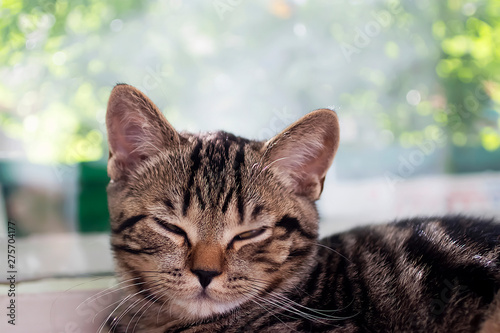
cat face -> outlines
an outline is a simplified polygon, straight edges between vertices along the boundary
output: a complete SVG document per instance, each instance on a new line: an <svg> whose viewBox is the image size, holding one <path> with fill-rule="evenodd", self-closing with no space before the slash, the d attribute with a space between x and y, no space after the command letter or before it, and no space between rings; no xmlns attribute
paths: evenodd
<svg viewBox="0 0 500 333"><path fill-rule="evenodd" d="M150 100L137 90L127 85L118 85L113 89L108 106L107 119L110 153L108 171L111 181L108 187L108 199L112 231L112 241L117 273L127 287L131 299L145 299L160 312L162 306L168 316L196 320L227 312L243 304L267 295L291 289L310 269L309 258L316 253L317 223L318 218L314 203L319 197L326 172L332 161L338 145L338 125L335 113L329 110L319 110L309 114L267 142L251 141L223 132L196 135L176 132Z"/></svg>

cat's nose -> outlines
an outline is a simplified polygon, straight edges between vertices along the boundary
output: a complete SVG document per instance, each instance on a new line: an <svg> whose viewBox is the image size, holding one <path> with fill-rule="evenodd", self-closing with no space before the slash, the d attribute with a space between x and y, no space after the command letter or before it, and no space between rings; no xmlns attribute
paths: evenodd
<svg viewBox="0 0 500 333"><path fill-rule="evenodd" d="M210 283L214 277L219 275L222 273L218 271L194 270L192 270L193 273L198 276L200 283L203 288L206 288Z"/></svg>

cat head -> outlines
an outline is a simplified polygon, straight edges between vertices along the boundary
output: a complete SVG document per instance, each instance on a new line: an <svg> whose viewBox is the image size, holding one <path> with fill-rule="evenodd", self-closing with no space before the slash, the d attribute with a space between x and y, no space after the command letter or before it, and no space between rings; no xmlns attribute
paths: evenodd
<svg viewBox="0 0 500 333"><path fill-rule="evenodd" d="M150 300L153 306L164 304L167 312L175 317L196 320L229 311L240 305L271 293L279 293L292 288L310 271L317 244L318 217L314 202L320 197L326 173L338 147L339 131L337 117L333 111L324 109L311 112L268 141L252 141L224 132L193 134L177 132L153 103L137 89L127 85L118 85L113 89L109 101L106 119L109 144L108 176L112 179L107 189L112 233L111 241L118 275L129 287L129 292Z"/></svg>

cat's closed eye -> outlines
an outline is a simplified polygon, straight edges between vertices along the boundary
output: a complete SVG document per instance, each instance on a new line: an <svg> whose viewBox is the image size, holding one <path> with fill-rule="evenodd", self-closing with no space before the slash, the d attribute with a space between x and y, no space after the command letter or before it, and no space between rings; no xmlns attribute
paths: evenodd
<svg viewBox="0 0 500 333"><path fill-rule="evenodd" d="M261 235L269 228L265 227L261 227L261 228L250 230L239 234L233 238L233 241L236 241L247 240Z"/></svg>
<svg viewBox="0 0 500 333"><path fill-rule="evenodd" d="M158 218L154 218L155 221L166 230L170 232L184 237L187 239L187 233L181 228L171 223L169 223Z"/></svg>

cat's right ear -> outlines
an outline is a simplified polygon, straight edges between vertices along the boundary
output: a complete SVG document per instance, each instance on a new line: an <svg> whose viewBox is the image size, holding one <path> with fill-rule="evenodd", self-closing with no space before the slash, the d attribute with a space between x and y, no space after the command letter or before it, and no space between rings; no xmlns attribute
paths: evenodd
<svg viewBox="0 0 500 333"><path fill-rule="evenodd" d="M273 170L275 174L297 194L317 201L322 191L325 177L337 150L339 142L339 126L336 113L328 109L320 109L307 114L265 144L263 148L263 168Z"/></svg>
<svg viewBox="0 0 500 333"><path fill-rule="evenodd" d="M108 176L113 180L126 178L130 171L143 161L159 153L162 149L179 146L179 135L151 100L138 90L129 85L121 84L114 87L109 98L106 120L109 147Z"/></svg>

